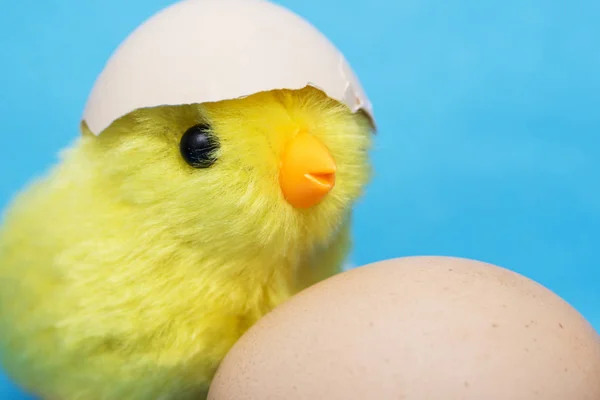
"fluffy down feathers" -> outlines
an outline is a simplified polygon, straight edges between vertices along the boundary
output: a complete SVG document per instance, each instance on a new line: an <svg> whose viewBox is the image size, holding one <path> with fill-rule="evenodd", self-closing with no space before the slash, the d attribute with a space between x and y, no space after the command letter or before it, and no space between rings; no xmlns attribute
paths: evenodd
<svg viewBox="0 0 600 400"><path fill-rule="evenodd" d="M143 109L121 118L99 137L92 136L83 125L84 135L64 154L60 165L17 197L6 216L0 236L0 350L2 365L19 384L45 398L65 400L94 400L197 399L204 395L219 361L242 333L266 312L302 288L339 271L348 252L351 208L369 179L368 152L371 134L367 119L311 88L297 91L274 91L217 103ZM327 145L338 167L335 188L322 203L312 209L296 210L284 201L278 183L279 157L286 142L301 129L309 130ZM214 166L200 170L189 167L179 154L179 142L184 131L200 122L208 123L221 144Z"/></svg>

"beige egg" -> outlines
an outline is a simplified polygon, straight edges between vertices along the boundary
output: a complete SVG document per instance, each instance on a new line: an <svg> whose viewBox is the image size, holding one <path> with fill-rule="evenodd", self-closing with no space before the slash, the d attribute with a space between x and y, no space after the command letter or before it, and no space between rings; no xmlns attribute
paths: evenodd
<svg viewBox="0 0 600 400"><path fill-rule="evenodd" d="M260 320L233 348L221 365L210 391L209 400L545 400L600 400L600 336L578 312L551 291L520 275L502 268L470 260L444 257L410 257L379 262L343 273L305 290Z"/></svg>

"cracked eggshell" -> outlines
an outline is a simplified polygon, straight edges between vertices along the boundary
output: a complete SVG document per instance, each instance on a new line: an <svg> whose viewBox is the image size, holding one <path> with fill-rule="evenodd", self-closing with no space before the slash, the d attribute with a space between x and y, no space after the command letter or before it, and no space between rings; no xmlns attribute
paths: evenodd
<svg viewBox="0 0 600 400"><path fill-rule="evenodd" d="M259 92L277 89L298 89L310 85L324 91L328 96L345 104L353 111L364 111L374 124L371 105L359 81L341 52L320 32L307 21L283 7L265 0L185 0L166 8L153 16L136 29L116 50L95 82L83 114L83 121L94 134L98 135L115 120L137 109L159 106L212 102L248 96Z"/></svg>
<svg viewBox="0 0 600 400"><path fill-rule="evenodd" d="M208 400L293 400L316 399L338 400L391 399L416 400L600 400L600 337L586 320L560 297L530 279L506 269L468 259L441 257L408 257L384 261L344 272L306 289L262 318L233 347L222 363L212 384Z"/></svg>

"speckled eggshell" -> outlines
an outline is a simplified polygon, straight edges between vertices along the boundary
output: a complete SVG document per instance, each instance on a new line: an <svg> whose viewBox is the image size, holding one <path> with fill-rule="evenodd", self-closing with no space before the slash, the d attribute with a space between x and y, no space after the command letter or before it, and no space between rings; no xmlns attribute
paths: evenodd
<svg viewBox="0 0 600 400"><path fill-rule="evenodd" d="M523 276L502 268L471 260L442 257L410 257L384 261L344 272L302 292L260 320L233 348L221 365L211 388L208 400L546 400L600 400L600 336L582 316L554 293Z"/></svg>

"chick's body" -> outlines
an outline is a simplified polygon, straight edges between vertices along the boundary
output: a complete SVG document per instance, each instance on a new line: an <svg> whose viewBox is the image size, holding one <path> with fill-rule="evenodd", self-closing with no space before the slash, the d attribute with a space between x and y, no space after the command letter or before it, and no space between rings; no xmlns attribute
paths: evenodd
<svg viewBox="0 0 600 400"><path fill-rule="evenodd" d="M264 314L302 288L339 271L349 249L351 208L370 176L367 156L371 134L366 118L327 98L319 90L308 88L296 91L273 91L216 103L142 109L123 117L98 137L85 132L51 173L19 196L8 213L0 237L0 352L3 367L16 382L47 400L202 399L220 360L242 333ZM288 142L303 131L319 139L329 151L336 165L335 187L317 206L297 209L284 200L279 182L281 159ZM199 123L207 125L219 144L214 153L214 164L207 168L192 168L181 156L180 142L185 130Z"/></svg>

